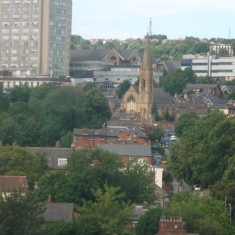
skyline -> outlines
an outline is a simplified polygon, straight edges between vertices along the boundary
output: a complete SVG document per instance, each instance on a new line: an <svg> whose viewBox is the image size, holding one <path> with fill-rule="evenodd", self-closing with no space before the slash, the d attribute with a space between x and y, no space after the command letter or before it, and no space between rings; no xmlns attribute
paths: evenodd
<svg viewBox="0 0 235 235"><path fill-rule="evenodd" d="M235 1L227 0L220 1L218 0L199 0L195 1L183 0L166 0L158 2L155 0L100 0L93 1L81 0L73 0L72 35L79 35L85 39L114 39L143 38L149 31L150 17L152 22L152 34L160 34L165 35L170 39L177 39L191 36L201 38L226 38L231 39L235 38L235 28L232 24L235 20L235 16L234 12L235 6Z"/></svg>

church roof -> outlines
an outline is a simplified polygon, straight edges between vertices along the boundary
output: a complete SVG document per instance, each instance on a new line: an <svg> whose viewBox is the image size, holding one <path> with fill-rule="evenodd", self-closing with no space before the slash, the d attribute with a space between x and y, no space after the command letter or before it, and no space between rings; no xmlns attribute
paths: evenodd
<svg viewBox="0 0 235 235"><path fill-rule="evenodd" d="M158 105L173 105L173 101L170 95L162 88L154 88L153 93L153 98L154 102Z"/></svg>

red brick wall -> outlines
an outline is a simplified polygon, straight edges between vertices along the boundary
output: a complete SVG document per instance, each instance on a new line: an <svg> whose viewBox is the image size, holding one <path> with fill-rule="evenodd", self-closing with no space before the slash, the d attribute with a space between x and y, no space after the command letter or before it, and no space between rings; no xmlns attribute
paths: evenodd
<svg viewBox="0 0 235 235"><path fill-rule="evenodd" d="M181 218L177 218L171 217L169 218L161 218L159 222L159 224L158 235L180 235L178 234L186 235L186 231L183 228L183 222Z"/></svg>

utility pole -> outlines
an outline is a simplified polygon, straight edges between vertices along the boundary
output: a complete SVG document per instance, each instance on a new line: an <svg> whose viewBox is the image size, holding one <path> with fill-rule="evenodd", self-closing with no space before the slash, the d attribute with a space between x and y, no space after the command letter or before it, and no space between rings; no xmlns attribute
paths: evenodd
<svg viewBox="0 0 235 235"><path fill-rule="evenodd" d="M152 36L152 18L150 18L149 27L149 36Z"/></svg>

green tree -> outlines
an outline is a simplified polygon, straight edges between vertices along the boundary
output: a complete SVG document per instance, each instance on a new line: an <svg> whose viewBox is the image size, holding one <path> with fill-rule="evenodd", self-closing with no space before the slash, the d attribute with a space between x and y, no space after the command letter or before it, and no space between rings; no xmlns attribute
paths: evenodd
<svg viewBox="0 0 235 235"><path fill-rule="evenodd" d="M158 227L160 218L162 215L162 209L160 208L151 208L140 218L137 224L135 229L136 231L136 235L144 235L142 234L149 235L154 235L158 233Z"/></svg>
<svg viewBox="0 0 235 235"><path fill-rule="evenodd" d="M118 156L107 152L102 151L99 149L85 149L75 152L69 160L66 170L66 178L64 172L59 173L55 174L49 174L41 179L40 184L41 195L43 195L45 200L50 193L55 201L60 201L73 202L78 205L82 205L83 200L94 200L92 190L96 190L98 187L102 187L106 182L110 185L117 186L119 185L121 173L119 169L122 165Z"/></svg>
<svg viewBox="0 0 235 235"><path fill-rule="evenodd" d="M14 103L15 102L21 101L22 102L28 102L29 100L31 90L32 89L27 86L28 85L25 85L21 86L15 86L14 88L10 89L9 94L9 96L10 102Z"/></svg>
<svg viewBox="0 0 235 235"><path fill-rule="evenodd" d="M180 94L184 91L183 90L188 83L196 83L196 76L192 70L193 69L188 68L184 70L183 71L179 69L173 73L167 74L160 82L160 86L162 87L172 95L175 95L175 93Z"/></svg>
<svg viewBox="0 0 235 235"><path fill-rule="evenodd" d="M233 144L235 137L235 118L229 118L224 114L217 110L215 110L205 117L193 122L192 125L187 126L190 128L184 130L181 136L179 143L175 145L171 150L169 165L173 171L175 177L180 180L184 180L192 185L198 183L202 186L206 187L215 183L221 180L228 166L228 160L232 157L235 150Z"/></svg>
<svg viewBox="0 0 235 235"><path fill-rule="evenodd" d="M196 113L192 112L188 112L190 113L185 113L180 116L176 123L175 132L177 136L181 137L184 131L185 130L191 129L190 128L191 125L194 126L196 121L200 120L199 119L199 117Z"/></svg>
<svg viewBox="0 0 235 235"><path fill-rule="evenodd" d="M80 222L80 235L87 234L91 235L96 234L109 235L118 234L116 235L128 234L129 229L127 225L129 223L129 219L133 214L133 207L123 201L124 195L120 192L118 187L109 186L105 183L104 188L99 188L93 192L94 199L95 197L95 202L91 201L86 201L83 207L79 207L79 213L80 215L77 220Z"/></svg>
<svg viewBox="0 0 235 235"><path fill-rule="evenodd" d="M46 161L43 156L37 155L35 155L23 148L15 146L13 147L9 146L5 146L0 148L0 175L23 175L27 176L29 183L29 184L32 188L34 182L39 180L40 177L44 174L47 169L47 165Z"/></svg>
<svg viewBox="0 0 235 235"><path fill-rule="evenodd" d="M80 116L82 113L83 117L82 117L84 121L79 123L77 121L76 126L79 126L91 128L100 128L104 122L106 122L111 116L111 112L110 112L107 98L103 95L101 91L96 88L92 88L94 89L90 89L84 93L83 100L81 105L79 105L80 109Z"/></svg>
<svg viewBox="0 0 235 235"><path fill-rule="evenodd" d="M96 84L91 82L88 83L84 86L83 90L86 92L94 88L97 88Z"/></svg>
<svg viewBox="0 0 235 235"><path fill-rule="evenodd" d="M124 177L121 183L121 188L125 194L128 200L129 200L134 203L142 203L147 202L151 204L156 202L157 198L155 191L154 172L151 170L148 164L142 161L139 161L133 160L128 162L128 164L123 171Z"/></svg>
<svg viewBox="0 0 235 235"><path fill-rule="evenodd" d="M207 76L205 77L199 77L196 79L196 83L199 84L214 84L215 82L216 81L212 78Z"/></svg>
<svg viewBox="0 0 235 235"><path fill-rule="evenodd" d="M28 235L37 234L37 229L43 222L42 218L42 214L44 209L43 204L38 201L37 197L31 193L26 193L26 194L21 191L15 191L14 193L7 195L0 194L0 234L5 235Z"/></svg>
<svg viewBox="0 0 235 235"><path fill-rule="evenodd" d="M121 99L123 95L124 95L131 85L129 81L130 80L126 80L122 82L118 88L117 93L118 97Z"/></svg>
<svg viewBox="0 0 235 235"><path fill-rule="evenodd" d="M173 181L173 177L170 171L168 170L164 170L163 173L163 181L167 183L172 183Z"/></svg>
<svg viewBox="0 0 235 235"><path fill-rule="evenodd" d="M156 142L160 142L163 136L164 136L164 132L162 128L157 126L158 127L153 127L150 129L150 133L149 137L152 143L158 141Z"/></svg>
<svg viewBox="0 0 235 235"><path fill-rule="evenodd" d="M124 168L124 167L120 160L120 157L114 154L97 149L83 149L74 153L69 160L67 165L66 172L50 173L43 177L41 179L39 183L40 187L39 192L41 200L46 200L47 196L50 194L55 202L72 202L81 206L84 200L95 201L92 191L99 188L103 188L106 183L111 186L120 187L120 191L125 194L125 201L129 201L133 203L141 203L145 201L154 202L156 198L154 187L154 180L152 172L146 164L133 162L128 164L128 166Z"/></svg>
<svg viewBox="0 0 235 235"><path fill-rule="evenodd" d="M36 235L72 235L80 235L79 228L75 223L74 221L70 222L61 221L58 221L54 222L50 222L44 223L39 227L38 228L35 234Z"/></svg>
<svg viewBox="0 0 235 235"><path fill-rule="evenodd" d="M9 100L6 94L4 94L3 85L0 81L0 114L6 111L7 111L7 110L9 107Z"/></svg>
<svg viewBox="0 0 235 235"><path fill-rule="evenodd" d="M185 223L185 227L188 232L198 232L205 235L209 234L226 235L232 234L233 227L229 225L229 217L228 213L224 211L224 205L223 201L218 201L213 198L209 196L200 197L198 193L195 194L190 192L182 192L176 194L172 196L170 203L168 204L167 211L168 215L174 216L178 215L182 217L182 218Z"/></svg>
<svg viewBox="0 0 235 235"><path fill-rule="evenodd" d="M235 100L235 92L234 92L230 94L228 98L229 99Z"/></svg>

